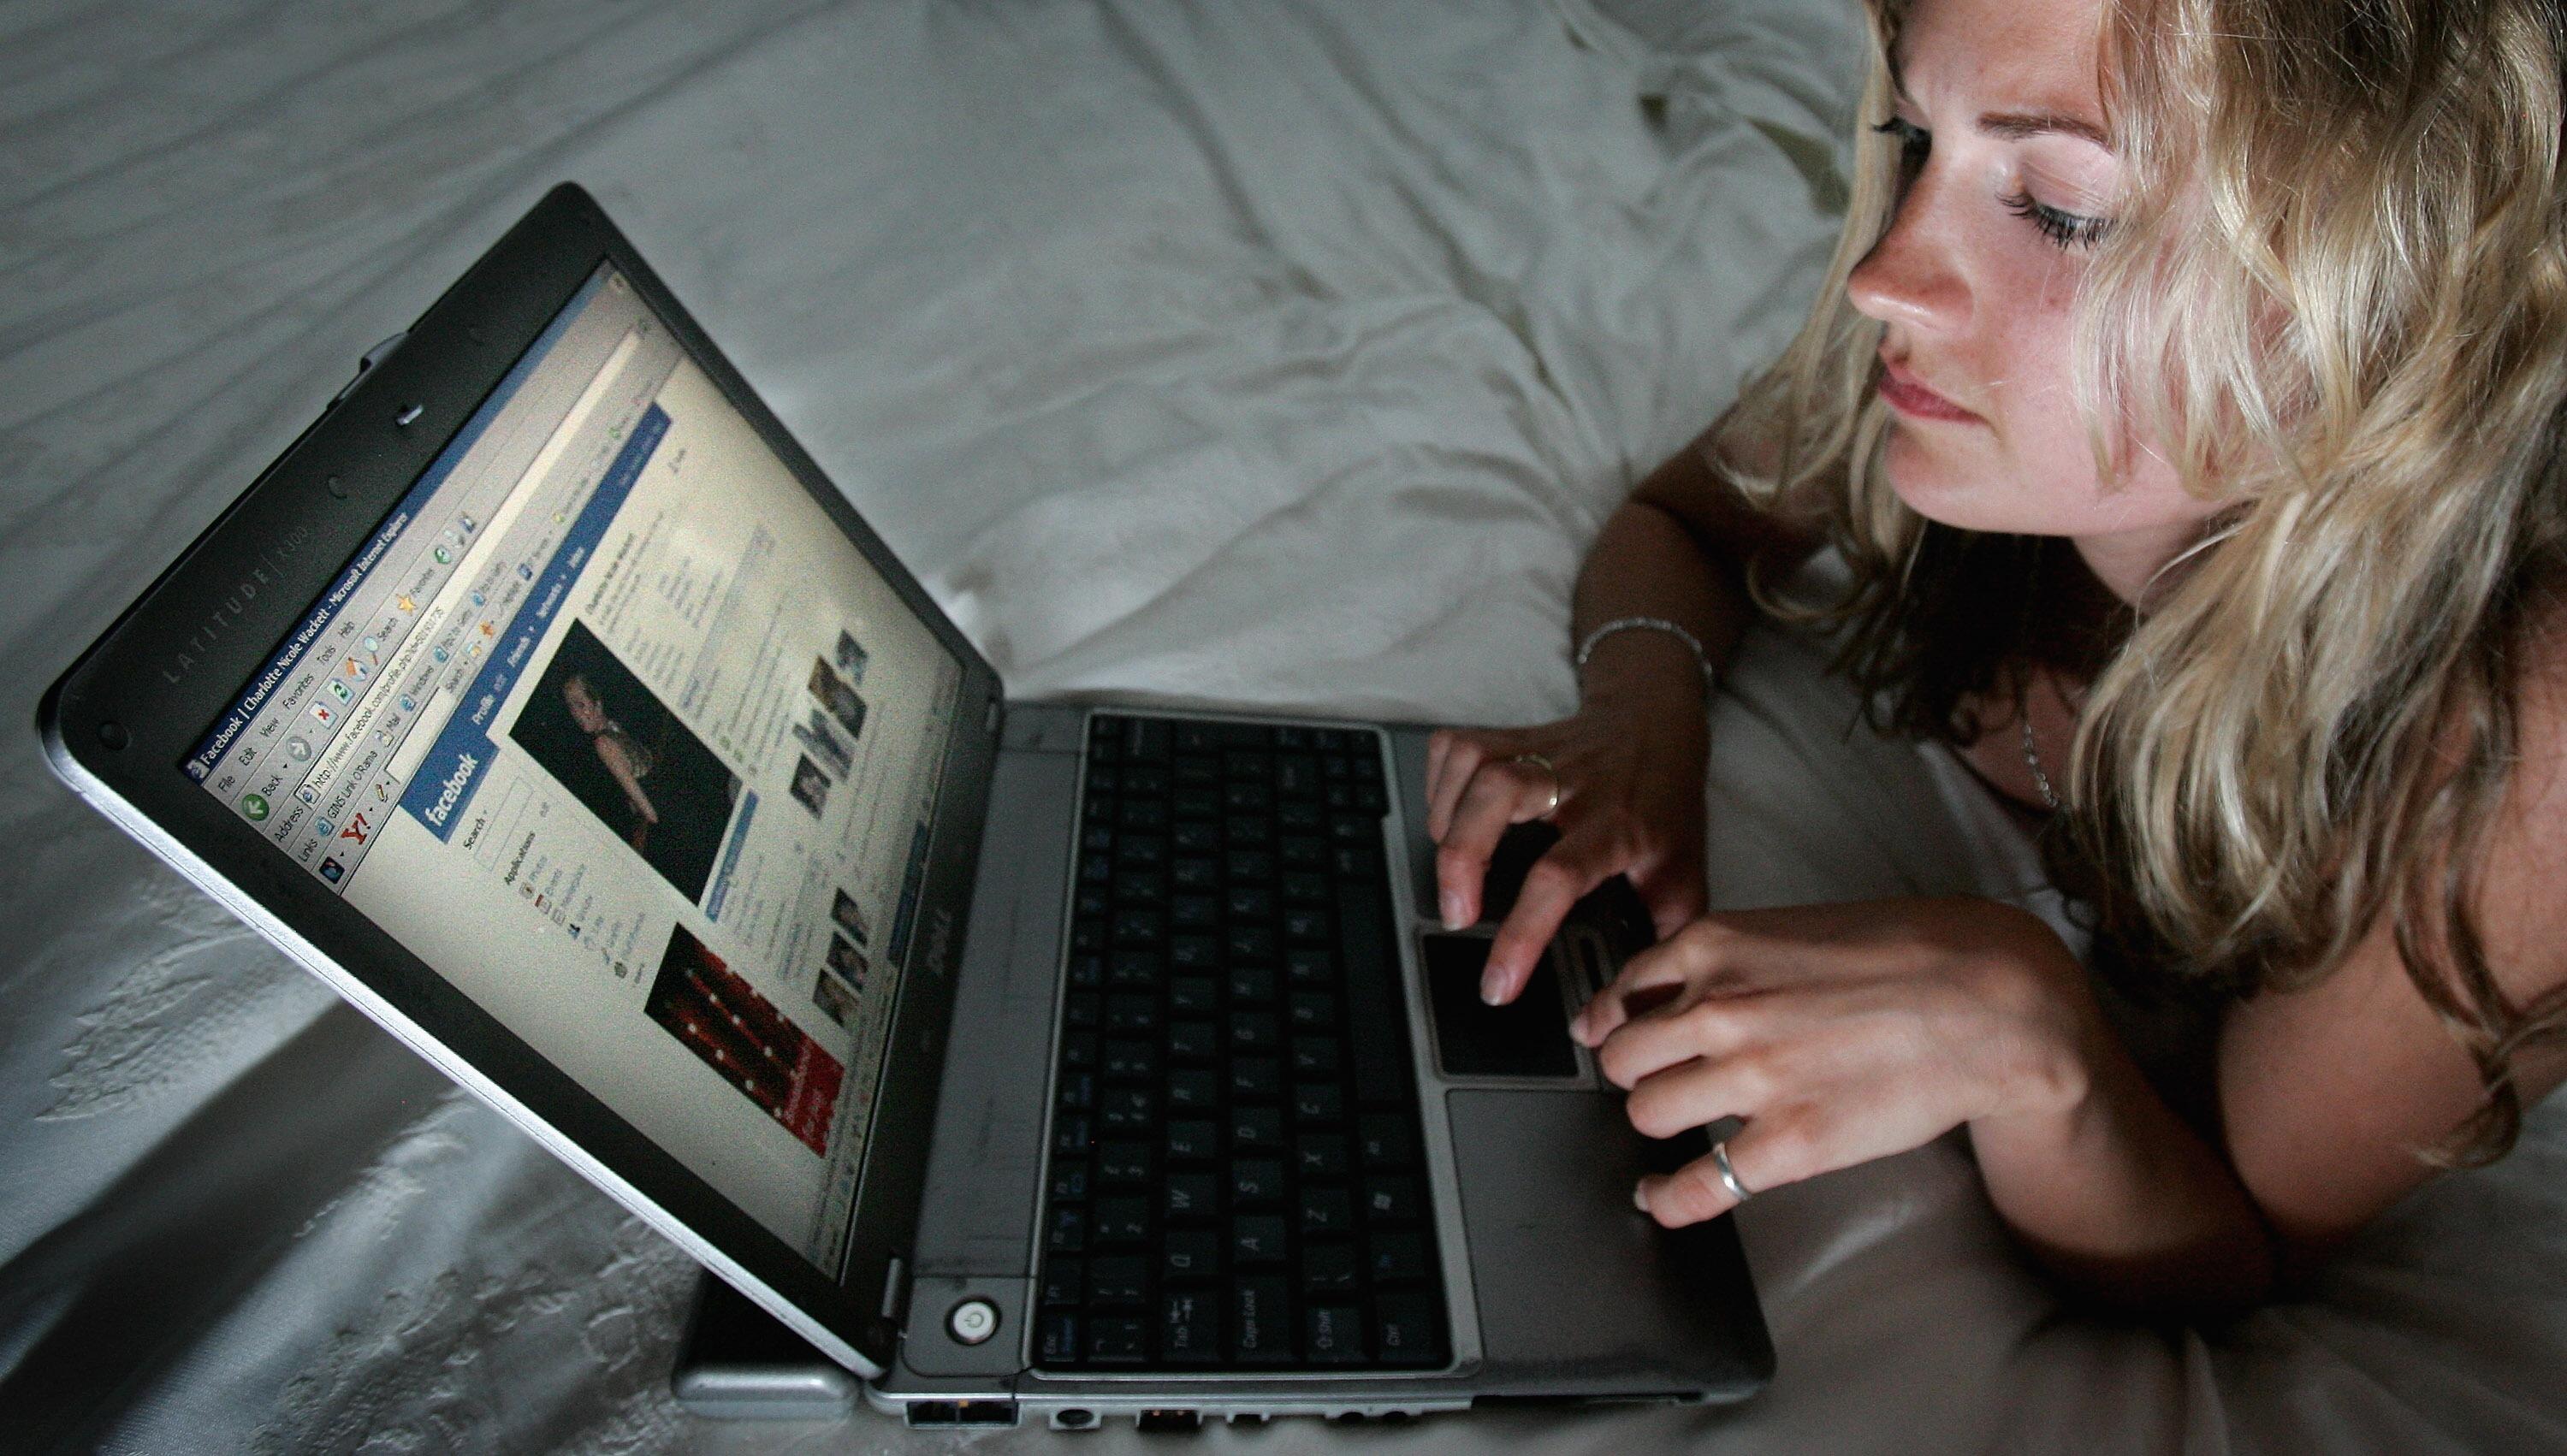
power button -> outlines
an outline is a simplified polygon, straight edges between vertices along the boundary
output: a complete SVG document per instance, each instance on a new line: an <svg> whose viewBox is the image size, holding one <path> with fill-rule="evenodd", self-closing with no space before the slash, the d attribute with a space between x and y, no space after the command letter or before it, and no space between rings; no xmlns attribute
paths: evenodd
<svg viewBox="0 0 2567 1456"><path fill-rule="evenodd" d="M988 1300L976 1298L961 1302L949 1313L949 1331L958 1342L967 1345L977 1345L986 1341L996 1333L999 1322L998 1310Z"/></svg>

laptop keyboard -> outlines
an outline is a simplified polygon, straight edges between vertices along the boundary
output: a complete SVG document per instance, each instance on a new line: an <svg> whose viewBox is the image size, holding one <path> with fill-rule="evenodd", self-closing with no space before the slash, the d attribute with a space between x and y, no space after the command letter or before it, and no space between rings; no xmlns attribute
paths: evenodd
<svg viewBox="0 0 2567 1456"><path fill-rule="evenodd" d="M1448 1363L1445 1310L1380 824L1388 806L1374 731L1093 716L1043 1216L1035 1364L1043 1370L1434 1368Z"/></svg>

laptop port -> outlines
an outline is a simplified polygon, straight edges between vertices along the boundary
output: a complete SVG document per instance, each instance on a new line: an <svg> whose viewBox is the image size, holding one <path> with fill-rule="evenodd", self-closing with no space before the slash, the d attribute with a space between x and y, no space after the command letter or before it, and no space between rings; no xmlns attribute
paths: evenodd
<svg viewBox="0 0 2567 1456"><path fill-rule="evenodd" d="M1139 1413L1137 1424L1139 1431L1145 1433L1183 1433L1199 1430L1202 1418L1198 1411L1190 1409L1145 1409Z"/></svg>
<svg viewBox="0 0 2567 1456"><path fill-rule="evenodd" d="M1052 1423L1059 1428L1072 1429L1084 1429L1094 1425L1096 1418L1092 1411L1082 1408L1069 1408L1055 1412Z"/></svg>
<svg viewBox="0 0 2567 1456"><path fill-rule="evenodd" d="M1005 1428L1017 1425L1017 1407L1010 1401L911 1401L906 1406L907 1423L914 1428L925 1427L948 1428L961 1427Z"/></svg>

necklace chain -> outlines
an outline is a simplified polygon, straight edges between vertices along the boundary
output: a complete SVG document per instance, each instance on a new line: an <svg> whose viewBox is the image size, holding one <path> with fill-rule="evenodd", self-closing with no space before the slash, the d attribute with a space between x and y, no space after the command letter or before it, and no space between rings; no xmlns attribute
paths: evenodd
<svg viewBox="0 0 2567 1456"><path fill-rule="evenodd" d="M2021 732L2021 747L2024 760L2032 775L2043 802L2052 811L2060 810L2061 803L2038 755L2033 729L2028 712L2023 719Z"/></svg>

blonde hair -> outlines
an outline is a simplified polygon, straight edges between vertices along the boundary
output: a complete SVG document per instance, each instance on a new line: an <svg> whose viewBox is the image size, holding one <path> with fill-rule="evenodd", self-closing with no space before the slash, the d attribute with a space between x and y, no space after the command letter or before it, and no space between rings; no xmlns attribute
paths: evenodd
<svg viewBox="0 0 2567 1456"><path fill-rule="evenodd" d="M2501 993L2471 915L2478 866L2514 753L2516 671L2524 641L2554 608L2567 534L2561 404L2567 397L2567 198L2559 175L2567 23L2555 0L2108 0L2099 70L2108 122L2129 181L2078 300L2074 375L2106 480L2139 437L2173 464L2186 489L2227 509L2090 656L2098 674L2074 745L2067 829L2099 877L2107 929L2153 944L2155 960L2238 991L2305 985L2330 973L2388 915L2410 980L2477 1063L2486 1094L2477 1113L2428 1159L2469 1163L2501 1156L2519 1132L2512 1059L2531 1045L2567 1039L2567 994L2517 1009ZM1880 327L1846 302L1846 279L1885 231L1900 192L1896 145L1859 134L1856 175L1827 291L1783 361L1751 387L1712 446L1750 495L1819 494L1854 584L1824 616L1850 630L1846 663L1908 730L1975 734L1960 704L1974 694L2023 692L2020 640L1961 661L1929 638L1971 618L1937 602L1987 589L1985 544L1923 520L1892 493L1878 468L1887 418L1873 391ZM1864 121L1888 115L1888 57L1907 4L1872 0L1874 48Z"/></svg>

